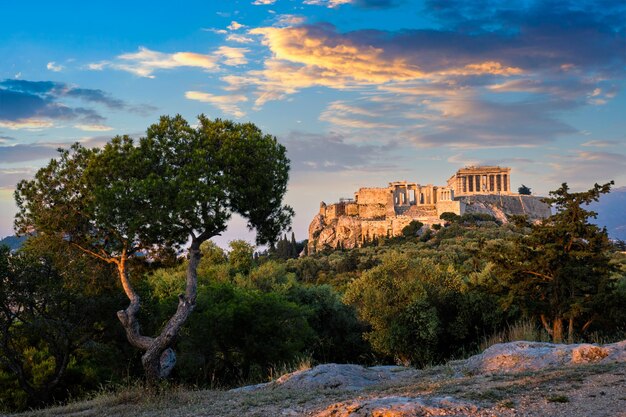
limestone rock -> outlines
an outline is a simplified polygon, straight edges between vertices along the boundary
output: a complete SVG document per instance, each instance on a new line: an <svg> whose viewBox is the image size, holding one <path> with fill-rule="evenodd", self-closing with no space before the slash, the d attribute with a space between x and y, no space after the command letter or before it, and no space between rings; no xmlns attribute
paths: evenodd
<svg viewBox="0 0 626 417"><path fill-rule="evenodd" d="M360 390L366 387L397 379L414 375L417 371L413 369L399 366L386 366L366 367L350 364L323 364L307 370L298 371L284 375L278 379L269 383L239 388L240 391L252 391L258 389L269 388L274 389L278 388L300 390L323 389Z"/></svg>
<svg viewBox="0 0 626 417"><path fill-rule="evenodd" d="M424 399L420 398L396 396L376 398L337 403L330 406L315 415L317 417L368 417L372 416L407 417L439 415L454 416L466 416L475 413L479 408L470 403L458 401L449 397Z"/></svg>
<svg viewBox="0 0 626 417"><path fill-rule="evenodd" d="M551 216L551 211L550 206L542 201L538 197L522 195L510 195L508 196L490 195L461 196L457 199L465 203L465 213L481 213L488 214L493 216L503 223L507 223L507 216L514 215L527 215L530 221L535 221Z"/></svg>
<svg viewBox="0 0 626 417"><path fill-rule="evenodd" d="M300 390L321 389L330 389L359 390L365 387L381 383L414 371L408 368L393 366L364 367L359 365L345 364L323 364L307 370L294 372L283 376L273 382L274 386L280 386L284 388Z"/></svg>
<svg viewBox="0 0 626 417"><path fill-rule="evenodd" d="M626 341L601 346L592 344L575 344L569 345L535 342L518 341L514 342L493 345L480 354L469 358L467 364L467 370L473 373L512 373L538 370L551 367L589 363L621 362L626 360Z"/></svg>

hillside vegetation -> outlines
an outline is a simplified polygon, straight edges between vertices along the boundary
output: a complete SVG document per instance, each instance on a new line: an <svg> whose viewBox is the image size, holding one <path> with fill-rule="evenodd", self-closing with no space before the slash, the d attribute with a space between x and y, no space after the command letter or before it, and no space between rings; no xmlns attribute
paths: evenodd
<svg viewBox="0 0 626 417"><path fill-rule="evenodd" d="M202 257L198 267L198 302L175 347L179 359L170 381L198 387L233 387L271 379L294 367L322 363L400 364L424 367L467 356L494 342L510 339L559 340L599 342L621 339L624 335L626 288L626 256L611 246L604 232L585 222L573 232L567 222L559 232L557 217L544 225L532 226L521 217L504 226L483 214L451 219L441 230L408 227L404 237L374 242L365 248L294 258L294 240L282 239L277 248L259 255L248 242L233 241L227 253L208 241L201 246ZM23 307L20 326L11 329L11 345L3 345L3 356L12 352L29 387L46 393L46 402L56 402L84 395L104 385L118 386L141 378L140 357L128 347L113 313L124 302L106 267L59 241L33 237L18 256L3 252L3 268L24 284L3 295L3 304L20 302ZM141 318L145 331L157 331L177 307L175 300L184 289L186 261L164 254L147 264L137 260L130 265L136 284L144 302ZM5 410L16 410L35 405L10 366L2 365L0 376L2 403ZM578 232L572 251L558 247L560 236L568 236ZM61 376L55 373L62 358L67 358L67 369ZM53 375L59 384L46 385Z"/></svg>

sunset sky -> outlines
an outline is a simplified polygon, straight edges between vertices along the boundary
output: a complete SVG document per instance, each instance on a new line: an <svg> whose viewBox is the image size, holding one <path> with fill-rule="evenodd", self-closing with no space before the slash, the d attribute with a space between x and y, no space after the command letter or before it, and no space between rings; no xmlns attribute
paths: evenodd
<svg viewBox="0 0 626 417"><path fill-rule="evenodd" d="M294 229L298 240L305 239L309 223L323 199L328 203L353 194L360 186L385 186L389 181L402 180L441 185L459 168L473 164L512 166L512 189L524 184L541 195L567 181L575 189L587 189L595 183L614 179L617 186L626 186L626 1L355 0L272 0L148 2L144 1L58 2L49 1L4 1L0 33L0 237L12 234L14 184L31 176L62 148L76 141L97 147L119 133L139 137L161 114L181 114L192 123L197 114L253 122L286 145L291 162L291 177L286 202L295 208ZM235 238L253 239L239 220L218 241L221 245Z"/></svg>

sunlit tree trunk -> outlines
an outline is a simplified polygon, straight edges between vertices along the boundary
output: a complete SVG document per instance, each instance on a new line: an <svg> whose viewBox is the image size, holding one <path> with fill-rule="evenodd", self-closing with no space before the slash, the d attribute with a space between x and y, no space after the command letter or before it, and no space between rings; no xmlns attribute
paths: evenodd
<svg viewBox="0 0 626 417"><path fill-rule="evenodd" d="M119 277L125 292L130 302L126 309L118 311L117 315L126 332L127 338L133 346L143 351L142 362L148 383L153 384L160 380L168 377L176 362L176 355L172 347L180 330L195 306L197 290L197 269L200 259L200 243L194 239L189 251L189 259L186 276L186 289L185 294L180 294L178 306L176 311L163 328L157 337L149 337L142 335L137 316L140 309L140 298L131 285L126 266L126 259L123 257L115 262L117 266Z"/></svg>

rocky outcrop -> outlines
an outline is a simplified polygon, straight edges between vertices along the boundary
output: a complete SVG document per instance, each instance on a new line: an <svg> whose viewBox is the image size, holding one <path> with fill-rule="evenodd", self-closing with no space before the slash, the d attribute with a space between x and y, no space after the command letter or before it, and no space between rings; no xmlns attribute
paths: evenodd
<svg viewBox="0 0 626 417"><path fill-rule="evenodd" d="M511 373L538 370L553 367L591 363L626 362L626 341L601 346L592 344L578 344L566 345L547 343L520 341L493 345L480 354L472 357L467 361L467 370L475 374L486 373Z"/></svg>
<svg viewBox="0 0 626 417"><path fill-rule="evenodd" d="M459 197L457 199L465 204L465 213L482 213L491 215L503 223L507 223L507 216L516 215L526 215L530 221L536 221L551 216L551 211L550 206L542 201L541 198L527 195L512 195L508 196L490 195L478 195Z"/></svg>
<svg viewBox="0 0 626 417"><path fill-rule="evenodd" d="M335 389L355 391L370 386L406 377L413 376L417 373L416 369L398 366L381 366L367 367L351 364L322 364L310 369L298 371L284 375L276 380L269 383L245 387L245 391L264 388L276 388L300 390L324 389Z"/></svg>
<svg viewBox="0 0 626 417"><path fill-rule="evenodd" d="M518 377L516 373L525 371L548 372L552 375L574 369L578 379L585 372L580 368L571 368L572 365L601 364L617 362L626 363L626 341L605 345L583 344L569 345L520 341L494 345L480 354L463 361L454 361L445 366L422 370L398 366L365 367L357 365L326 364L288 374L272 382L237 389L238 394L253 391L256 397L266 390L289 390L293 393L311 392L315 398L333 399L308 408L292 406L279 415L303 415L319 417L356 417L383 416L406 417L443 415L448 416L477 416L556 415L564 416L611 415L622 415L613 411L621 406L616 399L603 412L593 413L599 407L597 403L579 411L580 405L560 411L558 402L551 403L548 396L551 386L544 386L555 377L532 379L526 383L535 384L528 388L528 395L513 402L509 396L513 389L521 389L525 384L514 383ZM615 371L616 375L611 377L613 385L596 386L595 392L581 383L576 390L583 390L582 398L585 405L592 399L601 397L611 392L620 393L621 386L612 388L616 381L623 382L623 371ZM529 414L519 414L514 405L532 410ZM606 371L589 371L589 375L602 374ZM437 386L441 386L446 392L437 394ZM558 396L554 398L565 398L569 403L570 397ZM450 391L457 393L454 397L448 396ZM593 365L585 369L594 370ZM565 388L555 390L557 394ZM506 399L501 405L497 401ZM496 377L490 374L503 374ZM577 398L571 395L572 402ZM464 394L464 387L469 387Z"/></svg>

